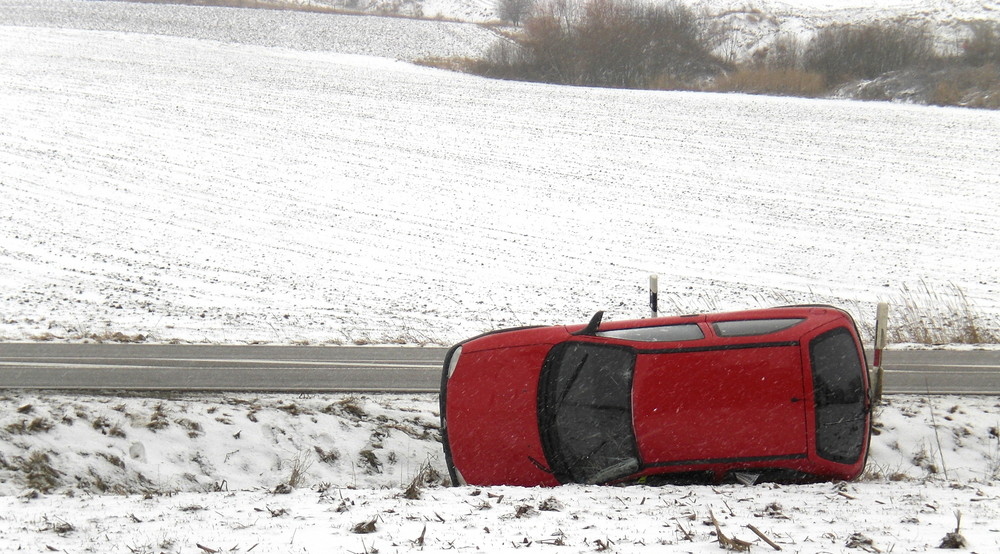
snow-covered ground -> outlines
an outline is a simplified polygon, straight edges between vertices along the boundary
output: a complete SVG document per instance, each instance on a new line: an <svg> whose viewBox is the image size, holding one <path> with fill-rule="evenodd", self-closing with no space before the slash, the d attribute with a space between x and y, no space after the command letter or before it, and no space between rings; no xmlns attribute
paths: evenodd
<svg viewBox="0 0 1000 554"><path fill-rule="evenodd" d="M498 82L414 66L399 60L472 51L489 45L477 27L421 27L420 33L459 37L453 44L389 39L412 28L404 19L390 30L354 19L96 2L0 0L0 339L72 339L117 332L163 341L451 342L486 329L519 324L582 321L602 307L614 318L643 316L645 276L658 272L668 311L723 309L795 302L835 302L867 320L877 300L953 298L960 293L988 326L1000 319L999 114L956 109L702 94L600 90ZM0 397L0 551L137 552L515 551L718 552L713 515L726 535L754 542L754 552L771 550L748 524L790 552L924 551L937 547L958 522L972 552L995 552L1000 546L1000 446L997 398L893 397L879 415L884 431L874 439L868 476L856 483L801 486L517 489L443 488L434 396L223 396L137 397L19 394ZM411 500L403 492L418 477L430 482ZM337 33L298 27L319 22ZM353 532L371 521L372 534Z"/></svg>
<svg viewBox="0 0 1000 554"><path fill-rule="evenodd" d="M833 302L870 322L875 301L915 298L936 320L933 295L961 298L993 330L1000 315L1000 230L999 113L886 104L707 94L589 89L494 81L369 56L244 44L229 39L251 13L270 17L287 12L206 10L217 39L12 25L0 33L0 238L0 336L9 340L70 339L118 332L155 341L267 342L452 342L488 329L512 325L584 321L599 308L615 319L643 316L647 273L659 273L665 312L739 308L801 302ZM41 2L76 27L88 15L102 22L110 2ZM0 23L17 19L22 2L3 1ZM379 35L351 39L379 43Z"/></svg>
<svg viewBox="0 0 1000 554"><path fill-rule="evenodd" d="M374 56L411 61L437 57L479 57L499 36L477 24L384 17L334 15L288 11L260 10L85 0L0 0L0 25L77 29L135 34L172 36L307 51L323 51Z"/></svg>
<svg viewBox="0 0 1000 554"><path fill-rule="evenodd" d="M725 536L753 542L753 553L773 550L747 527L751 524L787 552L922 552L936 548L962 517L960 532L973 553L1000 550L1000 399L993 397L938 397L894 396L877 412L882 432L874 438L867 473L859 482L792 486L774 484L667 487L448 488L437 426L437 399L433 396L357 395L353 396L201 395L174 398L30 395L0 397L0 551L130 552L359 552L466 551L505 552L527 548L551 552L719 552L711 517L715 515ZM354 532L356 525L374 522L371 534Z"/></svg>

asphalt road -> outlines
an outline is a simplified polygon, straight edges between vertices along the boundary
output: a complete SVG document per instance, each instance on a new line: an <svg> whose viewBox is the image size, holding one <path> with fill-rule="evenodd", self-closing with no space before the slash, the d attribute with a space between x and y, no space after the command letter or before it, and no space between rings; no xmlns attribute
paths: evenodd
<svg viewBox="0 0 1000 554"><path fill-rule="evenodd" d="M90 344L0 343L0 389L42 389L84 391L147 390L207 391L342 392L438 392L442 362L446 349L434 347L348 347ZM885 352L886 393L977 394L1000 394L1000 351L893 350Z"/></svg>
<svg viewBox="0 0 1000 554"><path fill-rule="evenodd" d="M435 392L439 389L444 348L394 347L344 347L88 344L0 343L0 388L83 390L144 390L334 392L342 391Z"/></svg>

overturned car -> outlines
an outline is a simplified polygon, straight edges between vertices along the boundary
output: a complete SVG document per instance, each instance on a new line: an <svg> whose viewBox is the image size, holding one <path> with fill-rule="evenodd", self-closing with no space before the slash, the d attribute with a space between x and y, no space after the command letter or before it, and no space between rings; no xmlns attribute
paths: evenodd
<svg viewBox="0 0 1000 554"><path fill-rule="evenodd" d="M869 443L874 395L868 366L855 323L848 313L830 306L807 305L747 311L610 322L603 322L600 311L587 325L520 328L498 331L467 340L452 347L445 358L440 394L443 443L453 484L551 486L567 483L604 484L636 482L807 481L856 478L864 469Z"/></svg>

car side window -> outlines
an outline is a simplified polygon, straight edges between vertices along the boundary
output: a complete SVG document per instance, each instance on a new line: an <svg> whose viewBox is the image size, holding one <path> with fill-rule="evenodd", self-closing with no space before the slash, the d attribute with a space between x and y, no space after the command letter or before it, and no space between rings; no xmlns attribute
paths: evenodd
<svg viewBox="0 0 1000 554"><path fill-rule="evenodd" d="M717 322L712 324L715 333L720 337L739 337L764 335L784 330L792 327L803 321L803 318L782 318L780 319L758 319L725 321Z"/></svg>
<svg viewBox="0 0 1000 554"><path fill-rule="evenodd" d="M596 336L641 342L672 342L703 339L705 335L696 323L686 324L633 328L598 332Z"/></svg>

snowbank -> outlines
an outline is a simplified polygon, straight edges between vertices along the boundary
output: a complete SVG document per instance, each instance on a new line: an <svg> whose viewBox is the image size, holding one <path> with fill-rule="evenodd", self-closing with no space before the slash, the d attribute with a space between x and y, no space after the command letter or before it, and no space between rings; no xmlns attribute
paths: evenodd
<svg viewBox="0 0 1000 554"><path fill-rule="evenodd" d="M202 547L240 552L314 552L334 550L394 552L460 550L511 551L530 546L556 552L602 550L629 552L717 552L719 547L711 521L713 514L725 536L754 542L754 552L771 549L747 527L752 525L785 550L799 552L890 551L923 551L937 546L956 526L956 512L963 514L960 532L974 551L989 552L1000 546L1000 447L997 397L936 397L892 396L878 414L881 431L874 439L866 475L858 482L792 486L589 487L570 486L547 489L442 487L445 471L437 427L437 399L432 396L371 395L291 397L279 395L195 395L172 398L146 397L25 395L0 399L0 550L106 551L110 548L147 552L197 552ZM361 534L354 527L371 523L371 533ZM52 488L40 496L31 485Z"/></svg>

